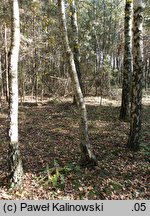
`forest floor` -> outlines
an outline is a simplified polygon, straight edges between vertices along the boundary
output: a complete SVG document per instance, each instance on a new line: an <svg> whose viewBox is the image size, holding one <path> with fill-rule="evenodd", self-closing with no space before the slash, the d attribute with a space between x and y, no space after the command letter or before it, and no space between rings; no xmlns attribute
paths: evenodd
<svg viewBox="0 0 150 216"><path fill-rule="evenodd" d="M104 99L100 107L98 97L90 97L86 98L89 124L89 134L93 150L98 160L98 164L95 168L87 167L89 168L81 167L79 163L80 157L80 151L79 146L80 142L78 124L78 111L71 103L71 99L63 99L51 100L50 102L37 106L31 103L26 103L19 108L19 137L24 169L24 178L22 187L18 190L12 188L8 188L7 182L4 180L8 173L7 166L8 151L7 134L7 117L5 108L0 114L0 199L13 199L17 200L24 199L67 199L65 200L74 199L149 199L150 195L149 191L150 173L149 165L150 159L149 144L150 146L150 98L144 100L142 136L141 143L141 149L137 152L131 152L126 147L129 130L129 123L120 121L118 117L119 111L120 101L116 100Z"/></svg>

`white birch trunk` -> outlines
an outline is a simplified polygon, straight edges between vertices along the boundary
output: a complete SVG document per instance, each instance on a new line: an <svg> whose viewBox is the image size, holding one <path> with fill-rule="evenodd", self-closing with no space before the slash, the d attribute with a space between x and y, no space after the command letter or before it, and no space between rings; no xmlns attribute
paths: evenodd
<svg viewBox="0 0 150 216"><path fill-rule="evenodd" d="M10 4L12 9L12 17L11 38L11 43L10 56L9 67L10 85L9 89L10 95L10 111L9 115L10 123L9 136L10 144L9 148L10 166L10 175L11 181L13 185L20 185L22 181L22 177L23 173L22 164L19 147L18 136L18 60L19 56L20 36L19 15L19 11L18 0L10 0Z"/></svg>
<svg viewBox="0 0 150 216"><path fill-rule="evenodd" d="M78 77L75 65L73 54L71 51L69 44L67 30L66 22L65 11L64 0L58 0L58 4L59 8L60 18L62 30L62 34L64 43L65 49L68 59L70 67L70 75L74 89L75 94L77 99L78 107L79 105L80 117L80 126L81 138L80 142L81 156L81 160L83 164L84 165L89 164L93 164L94 166L97 162L96 159L91 150L91 148L88 133L87 117L87 113L85 104Z"/></svg>
<svg viewBox="0 0 150 216"><path fill-rule="evenodd" d="M122 95L122 100L120 112L120 119L125 120L129 117L129 106L130 102L131 86L132 68L132 20L133 4L133 0L126 0L125 12L124 27L124 35L125 39L124 50L124 55L123 72L123 76Z"/></svg>
<svg viewBox="0 0 150 216"><path fill-rule="evenodd" d="M142 37L143 29L142 25L143 23L143 1L141 0L134 0L133 6L134 10L133 29L133 70L132 85L131 106L131 112L130 131L129 138L127 146L131 149L136 150L139 148L140 139L141 131L141 125L142 105L142 97L143 77L143 70L144 72L143 63L143 35Z"/></svg>
<svg viewBox="0 0 150 216"><path fill-rule="evenodd" d="M78 31L77 15L75 1L73 0L71 1L70 2L70 10L71 22L72 32L73 48L74 60L75 64L78 77L80 86L82 91L82 94L84 90L83 86L81 73L80 66L80 53L79 48ZM76 104L75 97L74 100L73 104Z"/></svg>

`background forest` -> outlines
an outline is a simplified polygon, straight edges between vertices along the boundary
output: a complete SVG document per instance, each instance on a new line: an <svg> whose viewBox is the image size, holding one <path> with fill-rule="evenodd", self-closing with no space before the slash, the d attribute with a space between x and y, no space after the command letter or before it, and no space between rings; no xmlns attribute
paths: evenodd
<svg viewBox="0 0 150 216"><path fill-rule="evenodd" d="M0 125L0 199L149 199L148 184L149 180L150 110L150 2L146 0L144 2L135 0L131 1L111 0L73 0L3 0L0 4Z"/></svg>

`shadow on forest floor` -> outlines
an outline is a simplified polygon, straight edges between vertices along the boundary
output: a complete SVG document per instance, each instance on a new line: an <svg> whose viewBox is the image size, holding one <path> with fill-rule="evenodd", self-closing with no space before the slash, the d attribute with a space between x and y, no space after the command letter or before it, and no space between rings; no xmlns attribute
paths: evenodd
<svg viewBox="0 0 150 216"><path fill-rule="evenodd" d="M17 194L13 191L8 191L6 187L0 187L0 197L3 199L24 199L86 199L148 199L148 173L149 161L148 150L143 148L138 152L134 153L126 150L126 146L129 130L129 123L118 120L119 111L119 107L109 106L96 106L91 104L87 106L88 111L89 129L90 138L93 150L99 161L99 165L93 169L89 168L82 168L79 166L80 152L79 146L80 142L78 124L78 112L74 106L69 102L62 103L59 102L55 103L49 103L42 106L34 106L26 105L19 108L19 136L21 151L23 159L25 177L23 186ZM0 114L0 136L2 144L0 148L0 180L7 175L7 157L8 151L6 119L5 115ZM150 106L144 106L143 134L142 143L148 144L150 141L149 129L150 125ZM59 173L58 177L56 173L57 166Z"/></svg>

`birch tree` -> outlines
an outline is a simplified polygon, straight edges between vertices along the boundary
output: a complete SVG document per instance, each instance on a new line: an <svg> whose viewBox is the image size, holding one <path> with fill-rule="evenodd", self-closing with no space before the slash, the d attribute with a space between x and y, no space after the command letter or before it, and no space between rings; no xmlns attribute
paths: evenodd
<svg viewBox="0 0 150 216"><path fill-rule="evenodd" d="M20 36L19 15L19 11L18 0L10 0L11 10L11 46L10 53L9 68L10 84L9 88L10 96L10 101L9 105L10 110L9 115L10 124L9 133L9 151L10 171L10 179L12 186L18 186L21 184L22 180L23 173L22 162L19 148L18 135L18 60L19 56Z"/></svg>
<svg viewBox="0 0 150 216"><path fill-rule="evenodd" d="M79 48L78 31L77 15L75 2L76 1L72 0L70 2L70 8L71 24L72 30L73 46L74 61L75 63L76 69L79 81L82 92L83 94L83 86L81 74L80 65L80 53ZM76 101L74 96L74 102L72 102L76 104Z"/></svg>
<svg viewBox="0 0 150 216"><path fill-rule="evenodd" d="M133 70L132 85L131 106L131 115L130 128L130 132L128 141L127 145L130 149L137 150L139 147L140 136L141 130L141 122L142 102L142 94L143 74L143 40L142 35L143 27L142 29L143 15L143 4L142 0L134 0L133 5L134 14L133 19Z"/></svg>
<svg viewBox="0 0 150 216"><path fill-rule="evenodd" d="M70 75L74 89L75 94L77 99L78 106L80 114L80 126L81 138L80 142L81 156L81 160L83 164L84 165L91 164L96 165L97 162L95 157L91 150L91 147L88 133L87 114L86 108L83 95L81 89L75 65L74 57L69 45L67 30L66 22L65 9L64 0L58 0L58 4L60 19L62 31L62 35L64 44L64 48L67 56L70 67Z"/></svg>
<svg viewBox="0 0 150 216"><path fill-rule="evenodd" d="M130 93L131 95L131 85L132 67L132 16L133 4L133 0L126 0L125 11L124 30L124 36L125 40L124 45L124 63L123 76L122 95L122 102L120 112L120 119L125 120L126 120L129 115Z"/></svg>

